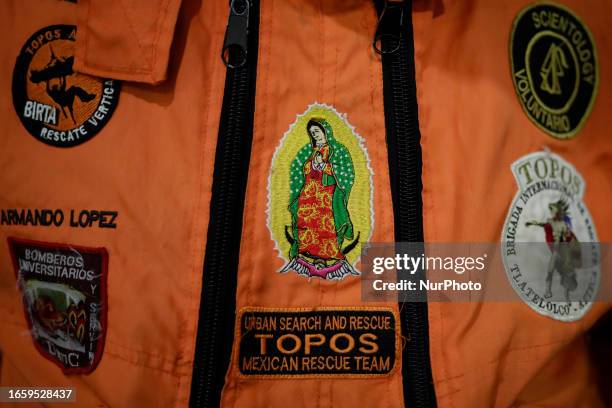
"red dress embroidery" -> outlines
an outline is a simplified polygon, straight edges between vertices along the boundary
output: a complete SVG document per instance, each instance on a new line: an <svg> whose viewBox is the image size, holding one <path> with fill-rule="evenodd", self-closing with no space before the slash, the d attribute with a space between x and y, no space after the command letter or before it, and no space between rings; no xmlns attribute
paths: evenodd
<svg viewBox="0 0 612 408"><path fill-rule="evenodd" d="M332 166L329 162L329 144L321 147L315 147L313 153L304 165L303 169L305 177L304 187L298 199L297 221L299 241L298 253L304 255L325 260L332 259L345 259L339 247L332 205L333 194L337 186L333 184L328 186L323 185L323 175L333 176ZM318 155L323 161L318 163L314 160Z"/></svg>

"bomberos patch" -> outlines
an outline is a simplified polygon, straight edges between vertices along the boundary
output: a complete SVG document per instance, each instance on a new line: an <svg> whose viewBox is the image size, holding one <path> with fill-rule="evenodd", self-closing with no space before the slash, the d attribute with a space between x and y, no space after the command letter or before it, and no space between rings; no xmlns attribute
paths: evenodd
<svg viewBox="0 0 612 408"><path fill-rule="evenodd" d="M76 33L76 25L52 25L39 30L30 37L23 46L17 59L13 74L12 91L15 110L25 129L36 139L51 146L62 147L73 147L88 141L101 131L109 121L118 104L121 83L115 80L98 78L75 72L73 68Z"/></svg>
<svg viewBox="0 0 612 408"><path fill-rule="evenodd" d="M65 374L89 374L96 368L102 356L107 326L107 274L108 256L105 248L90 248L72 245L33 241L9 237L8 242L17 280L22 296L25 315L35 347L45 357L60 367Z"/></svg>

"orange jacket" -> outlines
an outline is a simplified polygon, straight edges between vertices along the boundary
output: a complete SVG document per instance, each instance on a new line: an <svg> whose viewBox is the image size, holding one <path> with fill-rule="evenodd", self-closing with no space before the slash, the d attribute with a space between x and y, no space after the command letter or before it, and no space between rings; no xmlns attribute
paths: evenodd
<svg viewBox="0 0 612 408"><path fill-rule="evenodd" d="M0 210L0 386L75 387L78 407L130 407L134 406L319 407L482 406L594 407L605 405L588 354L585 334L611 307L601 301L564 313L548 310L544 292L528 299L506 255L507 284L523 297L511 302L429 303L366 302L361 299L359 254L362 244L400 241L451 242L556 242L573 234L580 241L612 241L612 145L607 141L612 93L608 75L612 70L611 5L605 1L532 4L526 1L390 1L250 1L247 18L239 0L231 14L228 1L162 0L8 1L0 5L0 31L5 44L0 52L0 127ZM586 293L581 281L572 286L572 274L553 280L555 292L568 285ZM552 211L553 203L572 217L572 224ZM382 57L371 46L376 32L381 38ZM237 68L225 68L221 56L223 44L230 46L224 57ZM521 197L537 181L548 186ZM524 225L534 219L544 227Z"/></svg>

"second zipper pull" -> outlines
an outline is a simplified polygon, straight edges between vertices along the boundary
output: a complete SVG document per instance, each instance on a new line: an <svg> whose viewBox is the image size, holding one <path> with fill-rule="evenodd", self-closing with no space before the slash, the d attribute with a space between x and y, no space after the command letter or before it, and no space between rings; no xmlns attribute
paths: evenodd
<svg viewBox="0 0 612 408"><path fill-rule="evenodd" d="M372 45L375 51L380 54L391 54L397 51L399 48L405 20L404 16L406 0L384 0L384 6L379 18L373 40Z"/></svg>
<svg viewBox="0 0 612 408"><path fill-rule="evenodd" d="M237 68L242 66L247 62L248 39L248 32L250 0L231 0L230 5L230 12L227 25L223 47L221 55L224 63L228 68Z"/></svg>

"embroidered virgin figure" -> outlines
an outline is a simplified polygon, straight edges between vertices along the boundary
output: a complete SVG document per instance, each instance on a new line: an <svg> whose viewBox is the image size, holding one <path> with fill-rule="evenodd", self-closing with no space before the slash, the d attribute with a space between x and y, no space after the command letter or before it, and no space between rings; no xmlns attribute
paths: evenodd
<svg viewBox="0 0 612 408"><path fill-rule="evenodd" d="M346 259L345 255L355 247L359 240L359 233L355 233L348 209L348 201L355 179L355 170L351 156L347 148L335 139L331 125L325 119L313 118L307 122L305 133L309 140L299 151L292 162L290 170L290 194L288 210L291 214L291 225L286 227L285 234L290 244L289 261L279 272L285 272L293 270L302 275L319 277L326 279L341 279L347 275L360 275Z"/></svg>

